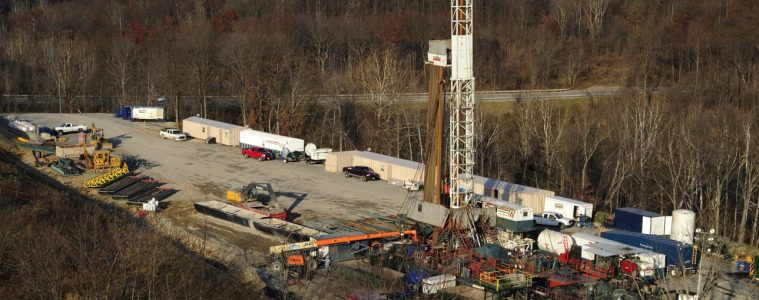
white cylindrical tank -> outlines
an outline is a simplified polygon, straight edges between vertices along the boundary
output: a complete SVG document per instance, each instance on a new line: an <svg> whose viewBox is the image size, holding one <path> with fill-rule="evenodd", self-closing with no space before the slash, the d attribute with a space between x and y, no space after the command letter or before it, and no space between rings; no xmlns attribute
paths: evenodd
<svg viewBox="0 0 759 300"><path fill-rule="evenodd" d="M574 241L571 236L558 232L550 230L543 230L539 235L537 239L538 246L540 250L546 251L555 254L560 255L568 251L574 245Z"/></svg>
<svg viewBox="0 0 759 300"><path fill-rule="evenodd" d="M689 210L683 209L677 209L672 212L672 225L670 238L673 240L689 244L693 244L694 237L695 231L695 220L696 216L694 212Z"/></svg>

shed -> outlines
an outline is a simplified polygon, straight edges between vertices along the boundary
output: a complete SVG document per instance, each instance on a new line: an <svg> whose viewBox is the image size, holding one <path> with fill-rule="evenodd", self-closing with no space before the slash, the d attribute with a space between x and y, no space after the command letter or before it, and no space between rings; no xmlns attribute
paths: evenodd
<svg viewBox="0 0 759 300"><path fill-rule="evenodd" d="M324 166L325 166L325 171L333 173L337 173L342 172L343 167L353 166L353 158L355 154L360 153L360 151L355 151L331 152L326 154Z"/></svg>
<svg viewBox="0 0 759 300"><path fill-rule="evenodd" d="M367 166L371 168L380 175L380 178L386 180L395 180L415 182L424 182L424 165L421 163L366 151L362 151L354 155L353 160L353 165Z"/></svg>
<svg viewBox="0 0 759 300"><path fill-rule="evenodd" d="M553 191L544 190L540 189L492 179L480 176L474 176L474 193L485 196L518 204L524 206L532 208L535 213L543 212L545 199L547 197L556 195Z"/></svg>
<svg viewBox="0 0 759 300"><path fill-rule="evenodd" d="M215 137L216 143L233 146L238 146L239 144L240 132L245 129L245 127L208 119L197 117L190 117L182 121L182 131L191 137L204 140Z"/></svg>

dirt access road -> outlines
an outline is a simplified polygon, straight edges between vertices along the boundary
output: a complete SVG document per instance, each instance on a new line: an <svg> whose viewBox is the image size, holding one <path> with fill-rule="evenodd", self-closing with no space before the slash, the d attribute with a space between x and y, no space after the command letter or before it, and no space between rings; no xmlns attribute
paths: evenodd
<svg viewBox="0 0 759 300"><path fill-rule="evenodd" d="M197 140L178 142L161 139L158 132L162 128L174 127L173 123L132 122L115 118L109 114L19 114L15 118L32 121L40 126L54 127L62 123L83 124L89 126L93 123L99 128L103 128L106 136L114 141L115 151L127 157L133 157L142 163L136 171L155 178L179 190L176 194L167 199L172 202L181 201L193 202L211 200L222 200L227 189L238 188L250 182L268 182L272 184L283 207L291 210L291 214L297 217L294 221L326 219L347 219L354 220L364 216L396 214L408 195L407 191L384 181L368 182L345 178L341 175L325 172L322 165L308 165L304 163L284 163L280 161L268 161L262 162L242 157L238 148L213 144L209 145Z"/></svg>

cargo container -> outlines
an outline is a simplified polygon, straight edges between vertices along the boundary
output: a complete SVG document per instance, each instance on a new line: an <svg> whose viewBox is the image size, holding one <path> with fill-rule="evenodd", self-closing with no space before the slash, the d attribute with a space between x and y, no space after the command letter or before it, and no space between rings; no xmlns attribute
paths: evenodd
<svg viewBox="0 0 759 300"><path fill-rule="evenodd" d="M544 211L561 213L565 217L578 221L579 221L581 215L592 218L593 210L593 204L558 196L546 196L544 203Z"/></svg>
<svg viewBox="0 0 759 300"><path fill-rule="evenodd" d="M653 251L664 255L669 274L676 275L685 270L693 270L696 260L695 254L693 246L666 238L664 237L620 230L601 232L601 237L628 245Z"/></svg>
<svg viewBox="0 0 759 300"><path fill-rule="evenodd" d="M616 208L614 216L614 227L618 229L640 233L656 235L665 235L666 233L671 231L666 228L671 225L671 218L668 224L667 216L663 216L657 213L629 207L625 207L623 208Z"/></svg>
<svg viewBox="0 0 759 300"><path fill-rule="evenodd" d="M326 154L324 163L325 171L333 173L337 173L342 172L343 167L353 166L353 157L361 151L355 151L332 152Z"/></svg>
<svg viewBox="0 0 759 300"><path fill-rule="evenodd" d="M288 156L290 161L291 161L304 156L305 146L304 140L296 138L290 137L249 129L246 129L240 132L240 145L243 147L260 147L268 149L275 153L279 159L283 159Z"/></svg>
<svg viewBox="0 0 759 300"><path fill-rule="evenodd" d="M353 165L362 166L368 166L381 176L379 177L384 180L397 180L405 182L415 182L419 183L424 181L424 165L420 163L380 154L367 151L362 151L353 155Z"/></svg>
<svg viewBox="0 0 759 300"><path fill-rule="evenodd" d="M115 116L127 120L165 120L164 108L156 106L122 106L116 109Z"/></svg>
<svg viewBox="0 0 759 300"><path fill-rule="evenodd" d="M525 232L533 230L534 224L532 208L527 207L490 197L476 195L474 198L475 201L481 202L483 207L492 207L496 208L496 223L498 227L509 230L513 232Z"/></svg>
<svg viewBox="0 0 759 300"><path fill-rule="evenodd" d="M238 146L240 143L240 132L246 129L241 126L203 118L193 116L183 120L182 125L182 131L186 133L189 137L208 141L213 138L217 144L233 146Z"/></svg>
<svg viewBox="0 0 759 300"><path fill-rule="evenodd" d="M518 204L524 206L532 208L535 213L540 213L544 211L545 198L549 196L555 196L554 192L537 188L520 185L479 176L474 176L474 193L480 195L486 196Z"/></svg>

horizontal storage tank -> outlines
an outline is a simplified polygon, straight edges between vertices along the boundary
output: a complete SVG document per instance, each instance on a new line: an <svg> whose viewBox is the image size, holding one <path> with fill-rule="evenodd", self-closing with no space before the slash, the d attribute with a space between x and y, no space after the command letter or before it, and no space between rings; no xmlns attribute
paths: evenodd
<svg viewBox="0 0 759 300"><path fill-rule="evenodd" d="M290 153L303 153L305 150L305 145L304 140L297 138L290 137L249 129L245 129L239 132L239 142L242 147L262 147L271 150L282 156L286 149Z"/></svg>
<svg viewBox="0 0 759 300"><path fill-rule="evenodd" d="M694 259L693 257L694 251L692 245L687 244L676 241L660 236L632 232L619 230L611 230L613 231L602 232L601 237L635 247L641 248L665 255L667 266L678 266L689 267L693 266Z"/></svg>
<svg viewBox="0 0 759 300"><path fill-rule="evenodd" d="M670 238L673 240L692 245L694 240L695 228L695 221L696 216L694 212L689 210L683 209L677 209L672 212L672 226Z"/></svg>
<svg viewBox="0 0 759 300"><path fill-rule="evenodd" d="M537 239L538 246L540 250L544 251L558 255L562 255L570 250L574 244L574 242L571 236L558 232L550 230L543 230L539 235Z"/></svg>
<svg viewBox="0 0 759 300"><path fill-rule="evenodd" d="M324 167L325 171L333 173L341 173L343 168L346 167L353 166L353 157L361 151L353 151L333 152L327 153L325 158Z"/></svg>

